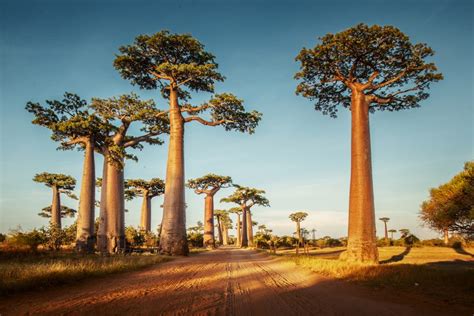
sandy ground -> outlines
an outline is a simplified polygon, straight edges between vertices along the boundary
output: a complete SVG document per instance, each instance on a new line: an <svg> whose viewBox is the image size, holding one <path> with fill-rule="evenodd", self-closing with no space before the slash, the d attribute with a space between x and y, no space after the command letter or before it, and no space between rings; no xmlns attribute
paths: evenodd
<svg viewBox="0 0 474 316"><path fill-rule="evenodd" d="M206 252L186 258L181 258L143 270L83 281L76 285L69 285L24 293L6 298L0 299L0 315L49 314L80 315L272 315L463 315L465 311L455 310L451 307L434 304L414 298L409 299L394 295L385 291L378 291L326 278L295 265L255 251L230 248L221 248L215 251Z"/></svg>

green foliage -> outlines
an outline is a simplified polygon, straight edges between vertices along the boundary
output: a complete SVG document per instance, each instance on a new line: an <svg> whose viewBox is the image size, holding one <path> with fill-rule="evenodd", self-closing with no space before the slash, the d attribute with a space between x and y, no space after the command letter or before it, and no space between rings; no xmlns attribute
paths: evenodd
<svg viewBox="0 0 474 316"><path fill-rule="evenodd" d="M300 211L301 212L296 212L289 215L289 217L292 221L297 222L301 222L305 220L305 219L308 215L308 213Z"/></svg>
<svg viewBox="0 0 474 316"><path fill-rule="evenodd" d="M254 242L257 248L264 249L269 249L270 247L270 243L272 236L269 234L265 232L261 232L259 231L255 234L254 238Z"/></svg>
<svg viewBox="0 0 474 316"><path fill-rule="evenodd" d="M425 60L433 55L434 51L424 43L412 44L407 36L398 29L392 26L384 26L359 24L353 27L336 34L327 34L320 39L320 43L311 49L303 48L296 58L301 64L300 71L295 75L296 79L301 80L297 88L296 93L315 101L315 109L336 118L338 104L349 109L351 104L351 90L360 89L370 98L370 111L381 110L387 110L392 111L419 107L419 102L429 97L428 90L431 83L444 79L434 64Z"/></svg>
<svg viewBox="0 0 474 316"><path fill-rule="evenodd" d="M125 234L126 242L132 247L144 247L142 246L151 247L156 247L158 243L158 236L151 232L147 232L143 230L134 228L133 226L127 226L125 229Z"/></svg>
<svg viewBox="0 0 474 316"><path fill-rule="evenodd" d="M235 203L241 206L244 205L249 208L255 205L264 206L270 206L268 199L264 197L265 191L253 188L245 187L238 185L233 186L236 187L236 191L228 197L221 199L221 202L231 203Z"/></svg>
<svg viewBox="0 0 474 316"><path fill-rule="evenodd" d="M298 241L298 239L290 236L282 236L278 238L276 242L276 247L279 248L285 247L286 248L290 248L294 246Z"/></svg>
<svg viewBox="0 0 474 316"><path fill-rule="evenodd" d="M51 225L47 228L49 229L41 228L42 232L46 238L44 244L47 248L51 250L56 251L60 250L62 245L66 244L67 241L70 237L65 229L60 228L56 225L50 224Z"/></svg>
<svg viewBox="0 0 474 316"><path fill-rule="evenodd" d="M163 180L159 178L153 178L149 181L141 179L131 179L125 180L125 199L130 200L138 196L143 197L145 193L147 197L152 198L164 194L165 188L165 184Z"/></svg>
<svg viewBox="0 0 474 316"><path fill-rule="evenodd" d="M61 190L61 193L65 193L70 194L73 189L75 188L76 180L72 177L68 175L51 173L43 172L34 176L33 181L40 183L44 183L47 187L56 187Z"/></svg>
<svg viewBox="0 0 474 316"><path fill-rule="evenodd" d="M187 88L193 91L199 91L214 92L214 82L224 80L223 76L217 72L218 66L213 55L204 50L204 45L188 34L173 34L165 30L152 35L140 35L135 38L135 44L119 47L121 55L117 55L114 65L124 79L131 80L132 84L137 85L144 89L153 89L160 88L163 95L167 96L169 92L169 81L171 80L181 87L180 94L184 100L189 96L188 92L182 89Z"/></svg>
<svg viewBox="0 0 474 316"><path fill-rule="evenodd" d="M448 182L436 188L430 189L430 199L422 203L421 207L420 218L425 224L433 229L441 232L446 229L452 232L458 233L469 239L474 239L474 161L465 162L464 170L455 176Z"/></svg>
<svg viewBox="0 0 474 316"><path fill-rule="evenodd" d="M46 243L48 238L43 230L39 230L35 229L29 232L24 232L19 229L18 230L14 230L10 232L7 240L9 245L15 247L28 247L31 251L36 252L39 246Z"/></svg>
<svg viewBox="0 0 474 316"><path fill-rule="evenodd" d="M196 226L190 227L186 230L188 231L187 236L188 244L189 242L192 247L203 247L203 239L204 227L202 222L198 221Z"/></svg>
<svg viewBox="0 0 474 316"><path fill-rule="evenodd" d="M60 212L61 218L70 217L74 217L77 212L76 210L63 205L61 205L61 210ZM51 214L52 208L51 206L46 206L48 207L44 207L38 215L45 218L51 218Z"/></svg>
<svg viewBox="0 0 474 316"><path fill-rule="evenodd" d="M194 179L189 179L187 183L187 187L194 189L196 193L200 194L203 193L213 194L222 188L226 188L232 186L232 178L228 176L222 176L214 174L208 174L202 177Z"/></svg>
<svg viewBox="0 0 474 316"><path fill-rule="evenodd" d="M333 238L329 236L325 236L321 238L316 240L316 246L321 248L334 247L340 247L344 245L343 241Z"/></svg>

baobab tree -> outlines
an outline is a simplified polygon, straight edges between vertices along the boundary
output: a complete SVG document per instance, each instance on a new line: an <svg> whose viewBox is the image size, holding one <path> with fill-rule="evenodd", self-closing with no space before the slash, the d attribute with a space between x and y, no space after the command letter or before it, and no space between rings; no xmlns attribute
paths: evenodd
<svg viewBox="0 0 474 316"><path fill-rule="evenodd" d="M397 232L397 230L393 229L388 230L389 233L391 233L391 238L393 241L393 234Z"/></svg>
<svg viewBox="0 0 474 316"><path fill-rule="evenodd" d="M231 177L212 174L208 174L202 177L188 180L187 186L192 189L194 189L195 194L205 194L204 223L205 230L203 239L204 247L209 248L215 248L214 231L214 195L222 188L226 188L232 186L232 181Z"/></svg>
<svg viewBox="0 0 474 316"><path fill-rule="evenodd" d="M296 223L296 232L298 241L296 249L296 254L300 253L299 252L299 248L300 244L304 244L301 230L300 223L305 220L305 219L308 215L308 213L307 212L299 211L289 215L289 217L292 221Z"/></svg>
<svg viewBox="0 0 474 316"><path fill-rule="evenodd" d="M74 217L77 212L77 210L71 208L63 205L61 205L60 213L60 217L62 218L69 217ZM44 207L38 215L45 218L51 218L52 216L52 206L50 205L51 206Z"/></svg>
<svg viewBox="0 0 474 316"><path fill-rule="evenodd" d="M443 79L434 64L425 60L434 54L433 50L425 44L412 44L404 33L392 26L384 26L359 24L351 28L336 34L328 34L320 38L321 42L311 49L303 48L295 59L301 63L301 69L294 77L300 81L295 93L315 101L315 109L336 118L338 104L350 109L352 120L351 153L351 168L348 244L345 259L352 261L378 263L378 253L376 245L374 204L372 175L369 118L369 114L378 110L395 111L419 107L421 101L427 99L429 95L427 91L431 83Z"/></svg>
<svg viewBox="0 0 474 316"><path fill-rule="evenodd" d="M33 181L40 183L44 183L47 187L51 188L53 193L51 209L51 225L57 228L61 229L61 194L64 194L70 198L77 199L73 192L75 187L76 181L72 176L61 174L43 172L35 175Z"/></svg>
<svg viewBox="0 0 474 316"><path fill-rule="evenodd" d="M98 240L98 247L100 251L119 252L125 248L124 195L124 175L125 159L138 159L134 156L126 152L127 148L142 149L144 143L151 145L160 145L164 142L157 136L169 132L169 121L166 113L156 108L155 102L151 100L142 100L134 93L127 95L123 95L106 99L92 98L91 107L102 120L113 128L106 136L102 146L98 150L104 157L104 164L102 180ZM140 123L142 134L137 136L129 136L130 128L134 123Z"/></svg>
<svg viewBox="0 0 474 316"><path fill-rule="evenodd" d="M229 234L228 230L232 228L232 220L230 219L228 211L226 211L223 215L220 220L221 224L222 234L223 239L222 242L223 245L228 245L229 243Z"/></svg>
<svg viewBox="0 0 474 316"><path fill-rule="evenodd" d="M218 209L219 210L214 210L214 215L216 219L216 224L218 231L218 236L219 244L223 245L224 244L223 241L224 241L223 236L223 229L222 229L224 218L227 214L227 211Z"/></svg>
<svg viewBox="0 0 474 316"><path fill-rule="evenodd" d="M378 219L381 220L384 224L384 230L385 236L385 240L388 240L387 222L391 219L387 217L383 217Z"/></svg>
<svg viewBox="0 0 474 316"><path fill-rule="evenodd" d="M234 207L230 209L229 208L229 213L232 213L237 215L237 222L236 226L237 236L237 242L236 244L239 248L241 245L242 238L242 234L241 223L242 225L241 219L242 209L239 207Z"/></svg>
<svg viewBox="0 0 474 316"><path fill-rule="evenodd" d="M270 206L268 200L263 195L266 191L253 188L245 187L238 185L233 185L236 187L236 191L228 197L221 199L221 202L231 203L235 203L239 205L242 211L242 228L241 247L253 246L253 238L252 227L253 225L250 212L251 212L251 208L255 205L264 206Z"/></svg>
<svg viewBox="0 0 474 316"><path fill-rule="evenodd" d="M173 34L167 31L162 31L152 35L138 35L133 44L120 47L120 53L114 61L114 65L124 79L131 80L132 84L137 85L143 89L160 89L162 96L169 100L170 135L169 141L163 216L162 225L162 233L160 243L160 252L165 254L180 255L187 255L189 251L186 239L185 216L184 140L185 123L196 121L207 126L222 126L227 130L235 130L252 134L262 115L257 111L246 112L242 101L233 95L228 93L214 95L208 102L198 106L187 103L191 96L191 91L214 92L214 82L223 81L224 77L217 71L218 66L213 55L204 49L204 45L188 34ZM199 115L209 111L207 116Z"/></svg>
<svg viewBox="0 0 474 316"><path fill-rule="evenodd" d="M94 152L98 147L103 146L104 137L109 131L111 126L105 123L91 111L86 101L82 99L76 94L65 92L63 100L47 100L45 105L43 106L38 103L28 102L26 106L26 110L34 115L33 124L39 125L50 129L52 132L51 138L55 141L60 142L59 150L68 150L77 149L84 152L83 173L81 183L81 191L79 199L79 209L77 221L76 248L79 251L92 252L94 247L95 191L95 165Z"/></svg>
<svg viewBox="0 0 474 316"><path fill-rule="evenodd" d="M149 181L141 179L127 179L125 182L125 186L126 190L125 193L128 198L129 199L137 197L137 196L142 197L142 203L140 225L140 229L141 229L147 232L151 232L151 205L152 199L163 194L165 189L165 184L163 180L159 178L153 178Z"/></svg>

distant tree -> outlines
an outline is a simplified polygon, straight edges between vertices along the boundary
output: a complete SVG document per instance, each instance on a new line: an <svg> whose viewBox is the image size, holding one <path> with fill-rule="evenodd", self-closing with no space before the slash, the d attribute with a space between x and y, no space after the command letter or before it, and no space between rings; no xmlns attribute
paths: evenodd
<svg viewBox="0 0 474 316"><path fill-rule="evenodd" d="M449 232L460 234L469 239L474 239L474 161L465 162L464 170L457 174L448 182L436 188L430 189L430 199L422 203L421 207L420 218L427 226L444 234L444 243L448 244Z"/></svg>
<svg viewBox="0 0 474 316"><path fill-rule="evenodd" d="M143 198L141 212L140 229L145 230L145 232L151 232L151 202L153 198L164 194L165 184L163 180L158 178L153 178L149 181L141 179L129 179L125 181L125 194L128 199L134 198L138 196Z"/></svg>
<svg viewBox="0 0 474 316"><path fill-rule="evenodd" d="M38 103L28 102L25 109L36 117L31 123L45 127L51 130L52 134L51 138L55 141L60 142L59 150L67 150L78 149L84 152L83 175L81 183L81 191L79 201L78 221L76 236L76 249L79 251L92 252L94 248L95 188L95 166L94 151L101 146L103 146L104 138L112 127L104 122L91 111L87 102L75 94L66 92L64 96L63 100L47 100L45 105L43 106Z"/></svg>
<svg viewBox="0 0 474 316"><path fill-rule="evenodd" d="M163 225L160 243L160 252L175 255L187 255L188 251L186 239L185 218L185 209L184 146L184 123L196 121L207 126L222 126L227 130L236 130L242 132L253 133L261 118L261 114L255 111L246 112L242 100L229 93L215 95L207 102L198 106L187 103L192 91L214 92L214 82L223 81L224 77L217 71L218 66L213 55L204 49L204 45L188 34L174 34L167 31L162 31L152 35L138 35L133 44L118 48L121 54L116 57L114 65L124 79L131 80L132 84L137 85L144 89L159 89L164 97L169 99L170 137L167 166L165 199L163 214ZM199 115L207 111L209 112L207 116Z"/></svg>
<svg viewBox="0 0 474 316"><path fill-rule="evenodd" d="M219 244L223 245L224 244L223 227L223 222L225 217L229 215L228 214L226 210L222 210L218 209L220 210L214 210L214 215L217 221L218 235Z"/></svg>
<svg viewBox="0 0 474 316"><path fill-rule="evenodd" d="M387 222L391 219L387 217L383 217L378 219L381 220L384 224L385 239L388 240Z"/></svg>
<svg viewBox="0 0 474 316"><path fill-rule="evenodd" d="M241 247L253 247L253 234L251 213L251 209L254 205L265 206L269 206L269 201L263 195L266 191L253 188L245 187L238 185L233 185L236 187L236 191L228 197L221 199L221 202L231 203L235 203L239 205L242 210L243 217L242 220L242 236Z"/></svg>
<svg viewBox="0 0 474 316"><path fill-rule="evenodd" d="M75 187L76 181L73 177L67 175L43 172L34 176L33 181L40 183L44 183L48 187L52 189L53 193L52 203L51 208L51 224L60 228L61 228L61 200L60 196L62 193L70 197L70 198L77 199L73 192Z"/></svg>
<svg viewBox="0 0 474 316"><path fill-rule="evenodd" d="M304 244L303 238L302 237L300 223L305 220L305 219L308 215L308 213L306 212L298 211L300 212L296 212L289 215L289 218L296 223L296 232L298 241L297 243L296 252L298 255L299 251L299 248L300 244Z"/></svg>
<svg viewBox="0 0 474 316"><path fill-rule="evenodd" d="M204 238L204 246L207 248L215 248L214 231L214 195L222 188L226 188L232 186L232 181L231 177L212 174L208 174L202 177L188 180L187 186L195 191L196 194L205 194L204 224L205 225Z"/></svg>
<svg viewBox="0 0 474 316"><path fill-rule="evenodd" d="M69 217L74 217L77 211L76 210L63 205L61 205L60 213L60 217L62 218ZM40 213L37 214L40 216L46 218L51 218L52 210L52 206L43 207Z"/></svg>
<svg viewBox="0 0 474 316"><path fill-rule="evenodd" d="M389 233L391 233L391 238L393 241L393 234L397 232L397 230L393 229L388 230Z"/></svg>
<svg viewBox="0 0 474 316"><path fill-rule="evenodd" d="M124 199L124 175L125 159L138 159L126 151L130 148L142 150L144 143L151 145L160 145L164 142L158 136L169 132L169 121L166 113L158 109L153 100L142 100L134 93L105 99L92 98L91 107L104 123L113 127L106 137L102 146L96 149L104 156L104 163L102 180L100 208L100 217L98 236L98 247L100 251L106 251L111 253L120 252L125 248ZM138 125L141 134L134 136L130 135L132 125Z"/></svg>
<svg viewBox="0 0 474 316"><path fill-rule="evenodd" d="M352 122L351 171L349 217L349 237L347 250L345 254L347 260L363 262L378 263L378 254L376 244L374 204L371 159L369 113L378 110L396 111L418 107L420 102L428 98L428 90L431 83L443 79L434 64L425 60L434 54L433 50L425 44L412 44L407 36L393 26L384 26L359 24L336 34L328 34L320 38L321 43L311 49L303 48L296 58L301 64L301 69L294 77L300 81L296 93L315 101L315 109L336 118L337 106L341 105L351 110Z"/></svg>
<svg viewBox="0 0 474 316"><path fill-rule="evenodd" d="M237 244L235 244L239 247L241 247L242 238L242 234L241 223L242 225L241 219L242 209L239 207L234 207L230 209L229 208L229 213L232 213L237 215L237 221L236 225L237 235Z"/></svg>
<svg viewBox="0 0 474 316"><path fill-rule="evenodd" d="M410 230L408 229L399 229L399 231L401 234L401 238L405 238L406 237L410 234Z"/></svg>

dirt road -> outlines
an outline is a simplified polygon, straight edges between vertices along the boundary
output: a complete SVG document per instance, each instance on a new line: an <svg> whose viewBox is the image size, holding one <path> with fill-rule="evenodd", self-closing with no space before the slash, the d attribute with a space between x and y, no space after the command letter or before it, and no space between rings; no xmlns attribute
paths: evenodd
<svg viewBox="0 0 474 316"><path fill-rule="evenodd" d="M229 248L222 248L218 250L179 259L140 271L113 275L103 278L84 281L77 285L67 285L46 290L26 293L0 300L0 315L32 314L103 315L295 315L447 315L452 313L439 306L412 300L408 304L401 299L376 291L325 278L295 265L254 251Z"/></svg>

